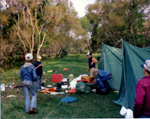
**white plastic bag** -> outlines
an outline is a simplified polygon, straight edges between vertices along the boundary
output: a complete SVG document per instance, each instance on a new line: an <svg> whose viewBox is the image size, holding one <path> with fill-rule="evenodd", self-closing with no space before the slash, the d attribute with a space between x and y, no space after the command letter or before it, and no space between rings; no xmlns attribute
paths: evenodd
<svg viewBox="0 0 150 119"><path fill-rule="evenodd" d="M5 91L5 84L1 84L1 91Z"/></svg>
<svg viewBox="0 0 150 119"><path fill-rule="evenodd" d="M124 107L122 107L120 111L120 115L125 116L127 113L127 109Z"/></svg>
<svg viewBox="0 0 150 119"><path fill-rule="evenodd" d="M125 117L126 118L133 118L133 111L131 109L127 109L127 113Z"/></svg>
<svg viewBox="0 0 150 119"><path fill-rule="evenodd" d="M69 89L70 88L71 89L75 88L78 80L81 80L81 77L84 76L89 76L86 74L82 74L84 75L80 75L79 77L73 79L70 83Z"/></svg>

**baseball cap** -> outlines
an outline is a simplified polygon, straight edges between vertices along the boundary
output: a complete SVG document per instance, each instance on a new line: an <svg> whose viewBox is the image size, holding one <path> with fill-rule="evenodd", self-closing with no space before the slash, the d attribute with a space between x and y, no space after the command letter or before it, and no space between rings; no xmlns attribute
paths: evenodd
<svg viewBox="0 0 150 119"><path fill-rule="evenodd" d="M89 51L86 56L92 55L91 51L90 53Z"/></svg>
<svg viewBox="0 0 150 119"><path fill-rule="evenodd" d="M149 59L144 62L146 63L140 66L144 67L146 70L150 71L150 59Z"/></svg>
<svg viewBox="0 0 150 119"><path fill-rule="evenodd" d="M31 53L27 53L25 56L25 60L28 61L33 59L33 55Z"/></svg>

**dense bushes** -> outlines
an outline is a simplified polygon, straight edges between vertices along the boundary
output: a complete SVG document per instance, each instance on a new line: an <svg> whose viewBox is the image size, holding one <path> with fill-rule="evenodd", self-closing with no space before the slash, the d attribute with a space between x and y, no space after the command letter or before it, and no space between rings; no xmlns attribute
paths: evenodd
<svg viewBox="0 0 150 119"><path fill-rule="evenodd" d="M62 51L60 57L61 58L62 58L68 55L68 53L66 49L62 49Z"/></svg>

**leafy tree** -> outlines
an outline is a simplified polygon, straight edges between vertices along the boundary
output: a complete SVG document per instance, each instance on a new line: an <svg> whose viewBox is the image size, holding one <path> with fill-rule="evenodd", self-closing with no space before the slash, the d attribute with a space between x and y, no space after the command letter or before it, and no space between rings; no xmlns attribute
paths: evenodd
<svg viewBox="0 0 150 119"><path fill-rule="evenodd" d="M17 38L19 39L23 46L23 49L25 53L30 52L33 54L33 52L35 49L36 44L38 47L37 51L37 55L39 55L40 51L41 48L45 39L46 33L43 29L44 28L46 23L49 18L49 14L46 16L44 17L47 17L47 20L44 20L43 17L43 13L44 9L42 5L43 5L42 1L39 1L37 4L37 1L32 1L32 2L28 0L21 1L23 0L19 0L17 1L15 0L10 2L12 3L10 4L9 5L10 14L13 16L14 25L13 23L12 30L15 35L16 33Z"/></svg>
<svg viewBox="0 0 150 119"><path fill-rule="evenodd" d="M0 14L1 18L0 16L0 37L1 51L0 49L1 53L0 55L1 64L0 62L1 66L5 67L3 68L8 68L6 67L11 66L12 63L17 55L17 53L16 53L19 47L15 47L17 46L18 46L18 45L17 41L16 43L14 42L19 40L15 39L14 40L14 36L13 34L7 35L12 32L10 30L12 22L11 20L10 22L10 17L12 16L6 13L8 12L4 11L1 11ZM10 38L11 36L11 40Z"/></svg>
<svg viewBox="0 0 150 119"><path fill-rule="evenodd" d="M89 51L91 51L90 42L89 41L91 32L93 31L91 31L90 20L85 16L81 18L80 17L80 22L82 26L82 27L85 31L85 39L87 40L83 40L87 42L87 46Z"/></svg>
<svg viewBox="0 0 150 119"><path fill-rule="evenodd" d="M47 24L46 29L47 29L51 32L47 33L50 35L48 35L51 40L48 41L50 42L47 42L49 45L44 46L47 47L51 49L51 54L55 54L55 57L59 57L59 56L62 52L63 49L65 49L69 52L71 48L72 45L71 45L74 40L77 41L79 37L80 36L84 37L84 32L83 28L82 28L78 18L77 19L77 14L72 7L67 4L69 3L65 1L61 1L57 6L58 7L52 6L52 9L56 9L54 10L46 10L45 12L51 11L55 12L52 14L55 15L51 18L53 18L53 21L51 21Z"/></svg>
<svg viewBox="0 0 150 119"><path fill-rule="evenodd" d="M1 54L3 61L0 63L4 65L10 64L6 62L5 57L9 60L7 61L10 62L14 61L17 56L24 53L30 52L34 54L39 55L41 52L45 54L48 52L48 54L54 54L56 58L57 56L58 58L61 54L63 49L67 49L69 51L73 45L71 45L73 41L78 41L79 37L85 38L85 34L84 30L81 26L79 19L77 18L77 14L72 7L66 0L62 0L58 3L53 0L44 0L46 1L40 0L32 0L34 1L27 0L21 1L23 0L11 0L13 1L9 1L9 8L6 10L1 12L0 15L3 17L0 17L0 24L2 27L0 34L2 36L0 40L2 44L3 42L3 47L1 47L2 55ZM7 46L10 50L7 49L8 53L5 52L6 48L4 47ZM12 60L11 60L7 57L11 57Z"/></svg>
<svg viewBox="0 0 150 119"><path fill-rule="evenodd" d="M136 2L133 0L126 0L128 1L122 0L97 0L97 3L94 4L87 7L88 10L87 17L90 20L92 32L91 42L91 46L93 51L96 51L99 46L100 46L101 42L103 42L113 46L121 39L123 39L129 42L130 43L141 47L146 45L144 44L148 41L147 38L149 37L145 37L143 33L143 30L147 30L149 29L145 29L144 24L146 22L147 14L144 13L145 9L148 8L149 2L150 1L142 0L137 0Z"/></svg>

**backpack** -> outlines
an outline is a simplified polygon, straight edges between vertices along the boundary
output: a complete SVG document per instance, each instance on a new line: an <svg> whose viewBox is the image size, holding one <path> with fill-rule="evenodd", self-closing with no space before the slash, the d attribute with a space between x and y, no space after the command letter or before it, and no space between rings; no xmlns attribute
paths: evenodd
<svg viewBox="0 0 150 119"><path fill-rule="evenodd" d="M90 85L91 86L92 85L88 83L83 81L79 81L81 82L77 82L76 87L76 93L90 93L91 89Z"/></svg>

